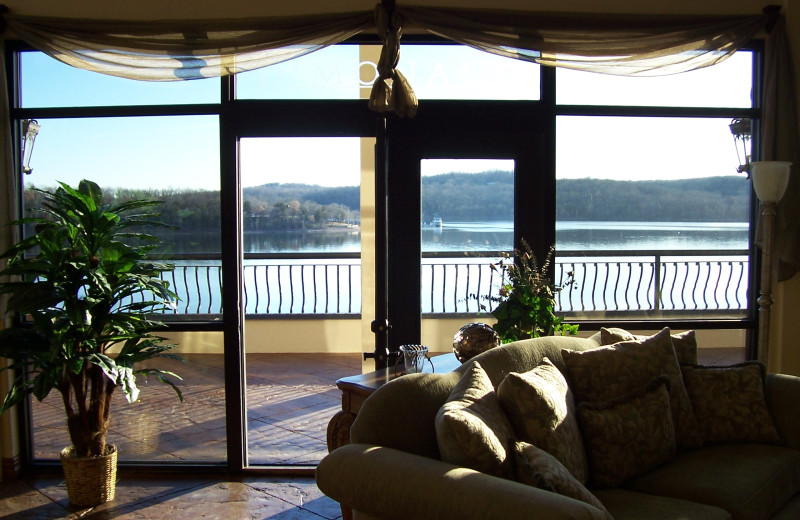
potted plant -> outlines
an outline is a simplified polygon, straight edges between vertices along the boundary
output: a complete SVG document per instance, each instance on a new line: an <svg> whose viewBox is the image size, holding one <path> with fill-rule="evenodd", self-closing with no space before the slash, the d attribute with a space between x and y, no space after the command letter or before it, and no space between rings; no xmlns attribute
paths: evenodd
<svg viewBox="0 0 800 520"><path fill-rule="evenodd" d="M11 359L9 369L15 370L15 380L0 409L1 414L31 394L41 402L54 388L61 394L66 414L66 424L72 445L61 452L70 502L78 506L91 506L113 499L116 468L116 447L106 443L112 397L118 387L130 403L138 399L137 375L151 375L172 386L182 400L181 392L168 377L180 378L171 372L138 366L140 362L158 357L178 358L168 352L173 346L151 332L161 324L151 317L175 301L176 297L159 275L174 266L147 260L146 254L158 245L158 238L140 231L143 226L158 225L151 210L159 201L135 200L107 204L97 184L85 180L75 189L63 183L52 192L37 190L43 197L42 216L22 219L13 224L35 226L35 233L14 245L0 257L7 260L7 267L1 271L0 293L8 294L8 311L22 318L22 326L0 330L0 356ZM89 476L91 464L99 465L96 476Z"/></svg>
<svg viewBox="0 0 800 520"><path fill-rule="evenodd" d="M522 240L523 251L515 249L513 262L507 253L499 264L491 264L492 270L500 273L501 281L499 296L490 298L499 304L490 312L498 321L493 327L503 343L524 339L552 335L577 335L578 325L563 324L563 319L555 314L556 296L561 290L575 283L572 271L567 274L567 279L557 285L548 274L555 246L551 246L544 263L540 267L527 241Z"/></svg>

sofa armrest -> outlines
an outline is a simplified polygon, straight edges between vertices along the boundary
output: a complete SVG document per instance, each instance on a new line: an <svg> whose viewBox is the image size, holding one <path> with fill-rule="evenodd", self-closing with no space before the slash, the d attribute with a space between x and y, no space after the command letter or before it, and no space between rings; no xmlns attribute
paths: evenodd
<svg viewBox="0 0 800 520"><path fill-rule="evenodd" d="M786 446L796 449L800 449L800 377L782 374L769 373L766 380L766 399L769 410L779 434Z"/></svg>
<svg viewBox="0 0 800 520"><path fill-rule="evenodd" d="M316 470L317 485L323 493L344 505L371 516L387 520L427 519L444 520L461 520L471 518L506 520L567 519L575 520L592 519L602 520L606 517L600 510L584 502L512 481L499 478L432 459L385 447L365 444L350 444L334 450L321 461Z"/></svg>

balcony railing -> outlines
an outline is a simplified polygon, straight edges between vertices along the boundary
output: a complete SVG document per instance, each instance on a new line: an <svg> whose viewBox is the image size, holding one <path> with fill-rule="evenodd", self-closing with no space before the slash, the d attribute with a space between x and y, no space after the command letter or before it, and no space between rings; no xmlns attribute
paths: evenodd
<svg viewBox="0 0 800 520"><path fill-rule="evenodd" d="M741 316L747 311L748 251L716 251L592 251L591 256L583 252L559 252L555 262L554 277L559 284L566 280L568 271L574 274L575 283L564 288L557 296L558 310L569 316L581 316L599 312L643 313L718 314ZM361 312L361 269L359 253L316 254L249 254L245 255L243 276L246 315L255 316L305 316L311 318L322 315L358 316ZM490 310L495 306L501 279L489 265L500 260L502 252L459 253L424 253L421 264L423 315L473 314ZM178 315L213 315L222 313L222 271L218 255L184 255L168 260L175 264L175 271L164 275L181 299L172 313Z"/></svg>

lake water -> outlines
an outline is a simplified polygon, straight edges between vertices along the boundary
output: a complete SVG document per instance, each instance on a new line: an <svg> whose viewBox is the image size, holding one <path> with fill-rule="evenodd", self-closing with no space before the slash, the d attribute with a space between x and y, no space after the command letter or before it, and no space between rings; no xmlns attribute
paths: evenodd
<svg viewBox="0 0 800 520"><path fill-rule="evenodd" d="M748 248L748 223L604 222L587 222L567 221L556 223L556 250L561 251L624 250L741 250ZM423 252L499 250L511 250L513 246L513 223L506 221L493 222L444 222L441 228L422 228L421 233ZM281 232L260 231L244 233L244 251L248 253L312 253L359 252L361 247L359 230L355 228L349 230L330 232L311 231ZM220 251L219 236L210 234L202 236L176 234L165 238L166 250L172 253L211 253Z"/></svg>
<svg viewBox="0 0 800 520"><path fill-rule="evenodd" d="M596 222L569 221L556 223L556 251L627 250L713 250L748 249L748 223L684 223L662 222ZM442 229L422 229L423 251L474 250L486 249L495 250L511 250L513 241L513 222L460 223L443 223Z"/></svg>
<svg viewBox="0 0 800 520"><path fill-rule="evenodd" d="M673 308L738 309L745 305L747 285L745 256L733 258L710 254L703 257L681 258L681 251L745 250L748 246L748 223L559 222L557 226L557 250L562 253L576 251L585 253L598 250L637 251L657 250L666 252L661 284L669 284ZM357 313L361 311L361 261L357 259L324 259L246 260L243 275L247 314ZM574 270L581 283L564 303L564 308L598 310L642 309L641 301L653 300L654 274L652 257L628 257L621 263L609 258L591 258L589 263L576 265L570 262L582 260L564 256L556 263L556 281L567 270ZM423 312L475 312L479 307L466 296L477 291L485 295L493 283L488 265L497 259L458 256L454 259L423 259L422 264ZM424 228L421 232L423 252L512 250L512 222L446 223L440 228ZM360 251L360 233L356 230L331 233L310 232L286 233L255 232L245 234L245 251L251 253L328 253ZM220 268L218 260L179 261L172 284L181 297L178 313L216 313L220 311ZM213 252L214 239L169 241L170 245L189 244L185 252ZM616 283L620 280L635 280L635 288L610 288L606 280Z"/></svg>

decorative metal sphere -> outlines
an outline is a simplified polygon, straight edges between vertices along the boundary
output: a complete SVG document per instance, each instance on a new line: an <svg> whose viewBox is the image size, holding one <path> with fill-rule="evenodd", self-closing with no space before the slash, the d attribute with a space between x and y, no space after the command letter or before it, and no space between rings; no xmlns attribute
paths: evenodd
<svg viewBox="0 0 800 520"><path fill-rule="evenodd" d="M453 345L453 350L458 360L462 363L475 356L500 344L500 338L493 328L484 323L474 322L462 326L454 336Z"/></svg>

